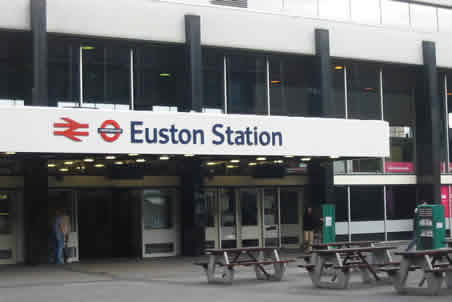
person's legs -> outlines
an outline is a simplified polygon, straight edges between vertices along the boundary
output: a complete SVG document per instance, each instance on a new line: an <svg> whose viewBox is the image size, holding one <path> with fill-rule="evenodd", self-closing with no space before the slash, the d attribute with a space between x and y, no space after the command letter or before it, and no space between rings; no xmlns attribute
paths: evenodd
<svg viewBox="0 0 452 302"><path fill-rule="evenodd" d="M309 252L312 251L312 247L314 240L314 230L313 232L312 230L307 232L308 234L308 250Z"/></svg>
<svg viewBox="0 0 452 302"><path fill-rule="evenodd" d="M64 264L63 250L64 246L64 240L62 239L57 239L56 248L56 252L55 263L58 264Z"/></svg>

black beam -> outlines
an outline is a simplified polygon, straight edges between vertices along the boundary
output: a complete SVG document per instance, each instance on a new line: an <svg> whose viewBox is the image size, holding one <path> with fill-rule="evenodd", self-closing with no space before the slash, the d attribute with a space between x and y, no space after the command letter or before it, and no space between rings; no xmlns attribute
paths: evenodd
<svg viewBox="0 0 452 302"><path fill-rule="evenodd" d="M186 42L186 46L188 67L188 108L193 111L202 112L203 100L202 65L201 35L200 26L200 16L192 15L185 15Z"/></svg>
<svg viewBox="0 0 452 302"><path fill-rule="evenodd" d="M416 124L417 170L419 189L419 198L431 202L441 204L441 172L440 168L441 156L441 141L440 134L441 124L440 113L441 105L438 90L438 75L436 61L436 48L434 42L424 41L422 45L423 49L423 58L424 62L422 78L419 79L416 97Z"/></svg>
<svg viewBox="0 0 452 302"><path fill-rule="evenodd" d="M32 0L30 5L32 39L33 61L33 78L32 101L32 105L37 106L48 106L48 67L47 63L48 59L47 38L47 0Z"/></svg>
<svg viewBox="0 0 452 302"><path fill-rule="evenodd" d="M319 115L323 117L335 117L335 109L334 104L332 98L331 62L330 55L330 50L329 31L324 29L316 29L315 32L316 59L317 63L318 82L320 93L320 97L318 106L316 106L320 112L314 112L315 115Z"/></svg>
<svg viewBox="0 0 452 302"><path fill-rule="evenodd" d="M313 106L313 115L328 118L337 117L335 113L336 111L332 96L332 83L330 49L329 31L324 29L315 29L316 61L316 70L318 86L320 94L318 99L316 99L317 104ZM309 171L311 186L311 197L313 203L334 203L334 173L332 161L314 160L309 165Z"/></svg>

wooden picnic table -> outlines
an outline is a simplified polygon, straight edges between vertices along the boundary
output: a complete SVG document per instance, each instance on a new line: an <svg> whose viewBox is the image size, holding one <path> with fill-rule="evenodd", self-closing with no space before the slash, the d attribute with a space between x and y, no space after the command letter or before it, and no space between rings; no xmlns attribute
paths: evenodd
<svg viewBox="0 0 452 302"><path fill-rule="evenodd" d="M340 248L359 247L372 246L377 243L379 242L377 241L338 241L340 242L323 243L313 244L313 249L317 249L334 248Z"/></svg>
<svg viewBox="0 0 452 302"><path fill-rule="evenodd" d="M365 247L312 250L317 255L315 264L303 265L308 271L312 281L315 287L321 288L344 289L349 287L350 273L353 268L359 269L363 282L366 283L372 282L371 275L377 281L381 280L377 273L376 267L384 266L392 262L392 258L388 256L388 251L397 247L393 246L380 246L378 247L369 246ZM322 280L325 268L332 268L334 272L334 277L329 281ZM369 263L366 258L367 253L372 255L377 263Z"/></svg>
<svg viewBox="0 0 452 302"><path fill-rule="evenodd" d="M452 248L445 248L443 249L427 250L415 251L399 252L395 254L402 257L399 267L387 267L379 269L388 273L392 280L395 288L398 293L403 294L411 293L414 294L419 294L438 295L440 291L443 282L446 280L447 289L452 289ZM421 281L417 287L411 287L407 285L409 273L422 268L423 272L423 276ZM422 287L426 282L427 284L426 288Z"/></svg>
<svg viewBox="0 0 452 302"><path fill-rule="evenodd" d="M284 260L280 258L279 249L274 247L252 247L250 248L213 249L206 249L205 252L209 257L208 262L196 262L195 264L203 267L209 283L220 282L225 282L230 283L234 280L235 267L240 266L254 266L257 280L269 280L280 281L282 280L288 263L296 260L288 259ZM220 277L216 276L216 271L218 267L224 267ZM273 266L273 272L269 272L265 267L270 265Z"/></svg>

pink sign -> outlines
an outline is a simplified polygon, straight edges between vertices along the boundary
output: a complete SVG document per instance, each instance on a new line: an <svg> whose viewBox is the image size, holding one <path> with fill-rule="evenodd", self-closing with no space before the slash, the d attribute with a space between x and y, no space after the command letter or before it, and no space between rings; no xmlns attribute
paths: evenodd
<svg viewBox="0 0 452 302"><path fill-rule="evenodd" d="M442 203L445 209L445 217L448 218L450 217L450 213L449 200L451 200L452 198L452 191L451 189L451 194L449 194L448 186L441 186L441 197Z"/></svg>
<svg viewBox="0 0 452 302"><path fill-rule="evenodd" d="M414 164L410 162L386 162L385 165L385 170L386 172L395 173L413 173L414 171Z"/></svg>

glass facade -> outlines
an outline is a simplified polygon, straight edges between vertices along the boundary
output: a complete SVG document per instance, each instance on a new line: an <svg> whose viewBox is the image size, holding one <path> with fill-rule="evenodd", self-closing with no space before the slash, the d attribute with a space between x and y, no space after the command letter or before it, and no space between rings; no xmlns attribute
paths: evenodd
<svg viewBox="0 0 452 302"><path fill-rule="evenodd" d="M26 33L8 33L0 32L0 105L18 106L22 106L26 103L28 103L31 97L31 74L31 52Z"/></svg>
<svg viewBox="0 0 452 302"><path fill-rule="evenodd" d="M270 68L270 111L271 115L299 116L318 116L316 106L318 98L318 86L315 80L315 69L313 57L301 57L303 56L291 57L287 56L282 58L273 57L269 60Z"/></svg>
<svg viewBox="0 0 452 302"><path fill-rule="evenodd" d="M162 190L145 190L143 194L143 226L145 230L160 229L168 229L172 227L172 216L171 218L172 209L171 205L172 201L170 192Z"/></svg>
<svg viewBox="0 0 452 302"><path fill-rule="evenodd" d="M182 45L165 45L148 46L138 47L134 52L134 110L141 110L166 111L187 111L186 97L187 85L185 49Z"/></svg>
<svg viewBox="0 0 452 302"><path fill-rule="evenodd" d="M240 54L227 55L227 113L236 114L253 114L264 115L268 114L267 84L267 62L265 56L260 56Z"/></svg>
<svg viewBox="0 0 452 302"><path fill-rule="evenodd" d="M80 101L80 71L81 53L79 41L68 39L50 37L48 43L48 75L49 81L48 85L49 101L49 106L62 107L79 107Z"/></svg>
<svg viewBox="0 0 452 302"><path fill-rule="evenodd" d="M417 78L421 72L418 68L414 68L395 66L385 66L383 69L383 96L384 120L388 121L390 126L390 158L386 159L385 168L385 173L414 173L415 167L415 143L414 139L415 123L415 102Z"/></svg>
<svg viewBox="0 0 452 302"><path fill-rule="evenodd" d="M124 105L127 110L129 107L131 90L130 71L130 49L119 45L107 45L103 43L96 42L92 43L81 43L81 59L83 63L82 73L83 101L84 106L109 109L115 109L115 105Z"/></svg>

